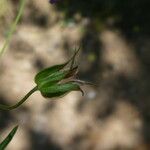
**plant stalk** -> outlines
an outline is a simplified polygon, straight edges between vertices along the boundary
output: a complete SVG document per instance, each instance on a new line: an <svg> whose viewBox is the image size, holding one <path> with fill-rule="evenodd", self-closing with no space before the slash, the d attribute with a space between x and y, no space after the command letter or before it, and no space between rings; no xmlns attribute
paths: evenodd
<svg viewBox="0 0 150 150"><path fill-rule="evenodd" d="M7 37L3 46L0 50L0 57L1 57L8 45L12 36L12 34L13 34L20 19L23 12L24 7L25 5L25 1L27 0L21 0L20 4L20 8L18 13L12 25L11 26L10 30Z"/></svg>
<svg viewBox="0 0 150 150"><path fill-rule="evenodd" d="M34 92L38 90L37 86L35 87L31 90L18 102L14 105L11 106L0 104L0 110L13 110L13 109L17 108L27 100L29 96L31 96Z"/></svg>

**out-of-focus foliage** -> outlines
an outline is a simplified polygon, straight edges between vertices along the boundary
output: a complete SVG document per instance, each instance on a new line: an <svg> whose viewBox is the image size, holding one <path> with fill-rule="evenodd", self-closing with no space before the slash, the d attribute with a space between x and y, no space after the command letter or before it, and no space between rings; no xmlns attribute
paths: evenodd
<svg viewBox="0 0 150 150"><path fill-rule="evenodd" d="M7 47L9 43L13 33L14 33L15 30L18 23L23 12L23 11L25 4L25 0L21 0L20 3L20 5L18 13L14 21L11 25L11 27L8 33L7 37L3 46L0 50L0 55L1 57L3 53ZM3 4L4 8L6 4Z"/></svg>

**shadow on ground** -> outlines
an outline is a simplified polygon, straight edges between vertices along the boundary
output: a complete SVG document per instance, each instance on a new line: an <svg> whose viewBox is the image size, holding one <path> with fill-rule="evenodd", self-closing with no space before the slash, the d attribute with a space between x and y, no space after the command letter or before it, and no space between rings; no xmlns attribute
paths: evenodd
<svg viewBox="0 0 150 150"><path fill-rule="evenodd" d="M57 10L64 12L66 21L73 19L77 23L77 15L84 18L89 19L89 24L85 27L85 31L80 42L82 45L82 56L81 60L84 61L83 66L81 65L80 77L87 80L91 81L100 85L104 85L102 88L106 88L106 94L110 90L112 94L110 95L111 99L106 105L108 105L106 110L101 114L101 110L97 117L103 118L107 118L113 111L117 102L117 99L124 99L137 108L139 112L142 117L143 123L143 136L145 143L149 143L150 139L150 101L150 93L149 95L150 83L149 69L150 63L150 55L149 51L150 47L149 43L150 39L150 12L149 14L150 6L150 0L144 0L131 1L127 0L125 1L115 0L116 1L109 0L105 1L101 0L89 0L77 2L76 0L67 0L64 2L60 2L57 6ZM128 44L132 44L135 57L138 59L139 64L141 68L139 73L132 77L127 76L122 73L111 75L114 66L110 64L104 64L101 57L103 53L104 49L103 45L101 44L100 35L105 29L121 33L121 34L127 42ZM107 78L103 80L102 75L105 71L106 70L110 73ZM97 89L99 93L101 91L101 86ZM82 108L83 107L83 101L82 103Z"/></svg>

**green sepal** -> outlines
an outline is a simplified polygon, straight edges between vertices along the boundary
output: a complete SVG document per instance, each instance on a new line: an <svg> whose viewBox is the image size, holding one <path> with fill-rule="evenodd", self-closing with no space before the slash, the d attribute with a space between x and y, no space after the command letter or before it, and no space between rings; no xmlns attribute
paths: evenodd
<svg viewBox="0 0 150 150"><path fill-rule="evenodd" d="M50 98L56 97L63 96L68 93L72 91L81 91L83 95L83 92L79 85L73 82L69 82L67 83L59 84L55 84L51 86L50 85L46 85L41 88L40 90L41 94L45 97Z"/></svg>
<svg viewBox="0 0 150 150"><path fill-rule="evenodd" d="M55 65L51 67L45 69L39 72L35 77L35 79L34 79L36 84L40 84L41 82L42 81L46 78L50 77L53 73L57 73L56 72L61 70L67 65L70 63L71 63L70 70L71 70L75 67L73 67L75 60L75 58L77 54L78 53L80 48L76 50L74 54L71 58L72 59L70 59L65 63L57 65Z"/></svg>
<svg viewBox="0 0 150 150"><path fill-rule="evenodd" d="M37 85L39 90L44 86L47 86L55 84L59 82L64 79L68 78L76 74L77 70L77 67L75 67L71 70L68 70L58 71L50 75L49 76L42 79L40 81Z"/></svg>
<svg viewBox="0 0 150 150"><path fill-rule="evenodd" d="M57 73L55 72L59 71L65 67L68 63L67 61L66 63L58 65L53 66L45 69L39 72L35 77L35 83L37 84L41 83L42 79L43 80L54 73Z"/></svg>
<svg viewBox="0 0 150 150"><path fill-rule="evenodd" d="M10 142L14 136L18 128L18 126L17 126L15 127L14 127L4 140L0 143L0 150L4 150L6 147Z"/></svg>

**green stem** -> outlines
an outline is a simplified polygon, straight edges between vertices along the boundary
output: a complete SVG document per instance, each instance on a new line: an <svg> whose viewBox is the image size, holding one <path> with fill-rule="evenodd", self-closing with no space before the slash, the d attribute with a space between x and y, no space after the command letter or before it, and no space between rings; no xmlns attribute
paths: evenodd
<svg viewBox="0 0 150 150"><path fill-rule="evenodd" d="M0 105L0 110L10 110L14 109L18 107L25 102L28 98L30 96L36 91L38 90L37 86L35 87L31 90L18 102L14 105L10 106L5 105L1 104Z"/></svg>
<svg viewBox="0 0 150 150"><path fill-rule="evenodd" d="M20 19L23 12L23 11L25 4L25 0L21 0L20 7L19 11L11 27L5 42L3 46L0 50L0 57L1 57L5 50L7 46L8 45L12 35L13 34Z"/></svg>
<svg viewBox="0 0 150 150"><path fill-rule="evenodd" d="M6 147L10 142L14 136L18 128L18 126L17 126L15 127L14 127L4 140L3 140L1 144L0 142L0 150L4 150Z"/></svg>

